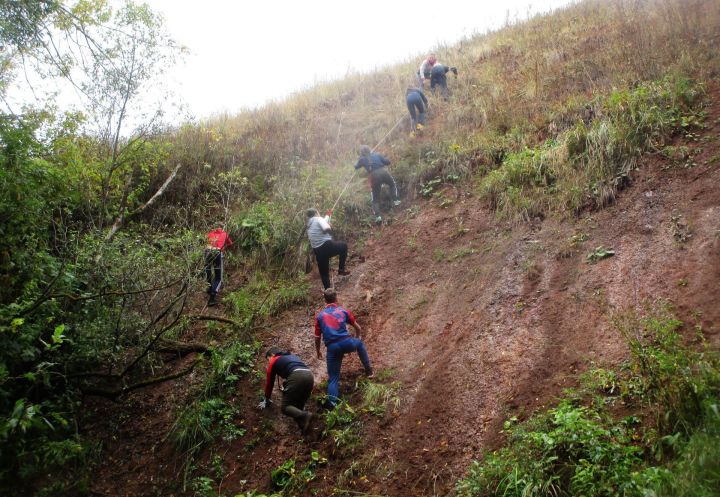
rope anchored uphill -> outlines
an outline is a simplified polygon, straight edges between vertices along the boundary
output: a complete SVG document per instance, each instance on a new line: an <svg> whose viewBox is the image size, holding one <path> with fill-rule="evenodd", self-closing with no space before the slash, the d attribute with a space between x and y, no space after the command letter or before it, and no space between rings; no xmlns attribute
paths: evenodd
<svg viewBox="0 0 720 497"><path fill-rule="evenodd" d="M336 207L340 200L344 194L357 173L357 169L353 171L353 172L338 196L331 209L332 212ZM374 152L387 138L407 116L403 115L395 124L382 138L372 149L371 152Z"/></svg>

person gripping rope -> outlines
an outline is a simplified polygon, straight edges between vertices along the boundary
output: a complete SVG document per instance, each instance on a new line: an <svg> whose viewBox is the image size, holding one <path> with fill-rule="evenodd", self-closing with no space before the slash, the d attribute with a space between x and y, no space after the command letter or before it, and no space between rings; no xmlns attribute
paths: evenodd
<svg viewBox="0 0 720 497"><path fill-rule="evenodd" d="M310 243L317 260L318 268L320 274L324 289L328 289L331 285L329 273L329 262L331 257L339 256L339 264L338 275L349 275L350 273L346 268L346 262L348 249L346 241L334 241L330 232L332 228L329 222L330 220L331 211L327 211L326 216L321 217L316 208L311 208L306 211L307 219L307 232Z"/></svg>
<svg viewBox="0 0 720 497"><path fill-rule="evenodd" d="M411 121L412 133L423 128L425 124L425 115L428 103L427 99L423 92L419 89L410 87L406 91L406 104L411 117Z"/></svg>
<svg viewBox="0 0 720 497"><path fill-rule="evenodd" d="M355 166L355 170L363 168L369 173L369 179L371 190L371 203L374 214L378 223L382 221L378 200L381 190L383 184L389 185L394 206L400 205L400 201L396 184L394 179L386 168L391 162L379 153L371 152L370 146L364 145L360 147L360 156Z"/></svg>
<svg viewBox="0 0 720 497"><path fill-rule="evenodd" d="M416 74L419 86L423 90L425 81L431 79L431 71L432 67L436 64L437 60L435 54L431 54L422 62Z"/></svg>
<svg viewBox="0 0 720 497"><path fill-rule="evenodd" d="M367 351L362 340L362 329L352 313L337 304L337 295L335 289L329 288L324 291L324 299L327 306L317 314L314 323L316 352L318 359L322 359L320 343L324 341L327 351L326 358L328 377L328 402L333 408L339 400L340 376L343 356L353 352L357 352L367 377L372 378L374 375ZM354 328L356 337L352 337L347 329L347 323Z"/></svg>
<svg viewBox="0 0 720 497"><path fill-rule="evenodd" d="M314 384L314 377L311 371L299 357L276 347L272 347L267 350L265 356L268 362L266 370L266 376L264 392L264 399L258 406L259 410L266 409L272 404L271 397L276 377L284 378L284 382L280 388L282 395L281 410L283 414L294 419L300 429L302 434L306 434L313 418L313 414L305 410L305 405L312 392Z"/></svg>
<svg viewBox="0 0 720 497"><path fill-rule="evenodd" d="M208 306L212 306L216 305L217 295L222 284L224 267L224 250L233 244L232 240L224 229L222 224L218 223L213 230L207 234L207 246L204 252L206 278L208 285L207 292L209 295Z"/></svg>

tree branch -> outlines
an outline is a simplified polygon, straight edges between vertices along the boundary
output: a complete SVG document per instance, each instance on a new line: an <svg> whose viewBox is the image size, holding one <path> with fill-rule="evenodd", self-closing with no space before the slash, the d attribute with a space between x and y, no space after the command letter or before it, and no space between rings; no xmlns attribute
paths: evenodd
<svg viewBox="0 0 720 497"><path fill-rule="evenodd" d="M194 315L188 317L192 321L215 321L224 323L232 325L235 327L240 328L242 327L241 323L234 320L217 316L207 315Z"/></svg>
<svg viewBox="0 0 720 497"><path fill-rule="evenodd" d="M112 227L106 236L105 241L108 242L112 240L117 232L123 225L127 217L134 216L141 213L156 201L156 199L161 196L172 181L173 181L182 165L178 164L163 184L151 198L144 204L126 216L124 213L124 206L122 206L121 210Z"/></svg>
<svg viewBox="0 0 720 497"><path fill-rule="evenodd" d="M179 378L192 372L196 366L200 361L196 359L191 365L191 366L177 373L152 378L113 390L96 387L86 387L80 389L83 394L107 398L115 401L118 397L131 391L167 381Z"/></svg>

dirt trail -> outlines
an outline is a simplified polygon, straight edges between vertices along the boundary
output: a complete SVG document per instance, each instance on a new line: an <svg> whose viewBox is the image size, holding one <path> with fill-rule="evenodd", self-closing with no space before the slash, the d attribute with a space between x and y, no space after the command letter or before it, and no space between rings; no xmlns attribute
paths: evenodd
<svg viewBox="0 0 720 497"><path fill-rule="evenodd" d="M611 313L658 299L674 301L678 314L689 326L701 325L712 344L720 345L720 188L720 129L717 103L711 110L694 169L677 168L661 157L649 157L612 207L567 221L541 220L513 229L496 222L486 207L472 195L449 188L443 195L455 201L445 209L425 200L396 215L392 225L375 229L362 248L356 244L352 275L336 282L341 304L353 310L366 330L366 343L376 370L391 369L389 381L400 382L400 412L364 423L364 444L352 457L331 459L312 485L320 495L331 495L334 487L391 496L448 495L472 459L502 442L501 423L512 414L521 418L549 403L591 363L615 365L627 356L626 348L610 321ZM290 424L276 411L261 415L244 408L248 435L226 447L223 490L231 494L252 488L269 489L269 472L292 456L305 461L312 448L327 454L329 441L301 442ZM326 377L324 363L315 358L312 334L312 315L320 306L319 290L312 292L318 306L293 309L277 319L263 341L289 347L308 361L318 381ZM156 454L167 454L166 442L138 427L144 437L154 438L152 454L145 456L145 468L126 470L126 477L140 483L122 490L107 484L118 473L104 465L96 490L99 495L155 495L147 490L148 478L171 478L173 467ZM343 364L342 392L352 396L354 380L363 369L354 355ZM256 403L258 384L242 384L236 401L247 407ZM614 250L616 256L588 265L586 255L600 245ZM150 400L169 403L177 394L151 393ZM266 437L249 446L249 441L260 433ZM587 241L571 244L571 236ZM353 462L357 471L344 472ZM718 103L720 96L716 90L711 97ZM336 479L345 473L341 486Z"/></svg>

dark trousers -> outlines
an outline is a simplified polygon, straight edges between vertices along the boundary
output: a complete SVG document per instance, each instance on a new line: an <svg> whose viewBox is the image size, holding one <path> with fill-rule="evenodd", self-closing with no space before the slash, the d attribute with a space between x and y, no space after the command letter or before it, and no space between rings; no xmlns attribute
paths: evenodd
<svg viewBox="0 0 720 497"><path fill-rule="evenodd" d="M432 73L430 86L432 94L435 95L436 93L436 88L440 89L442 97L447 100L449 96L449 91L447 85L447 75L443 73Z"/></svg>
<svg viewBox="0 0 720 497"><path fill-rule="evenodd" d="M345 339L331 344L327 346L326 358L328 374L328 392L329 402L334 406L339 399L340 377L341 368L344 355L353 352L357 352L363 366L366 374L372 373L372 369L367 351L362 340L357 338L349 337Z"/></svg>
<svg viewBox="0 0 720 497"><path fill-rule="evenodd" d="M295 370L288 376L283 385L281 411L286 415L293 418L301 428L308 413L303 409L312 392L314 383L314 378L312 372L308 370Z"/></svg>
<svg viewBox="0 0 720 497"><path fill-rule="evenodd" d="M390 187L391 195L393 200L399 200L399 197L396 184L394 179L387 169L385 167L377 169L372 172L369 177L371 188L371 200L373 212L377 216L381 215L378 201L382 186L385 184Z"/></svg>
<svg viewBox="0 0 720 497"><path fill-rule="evenodd" d="M209 294L212 296L216 296L222 284L223 266L223 254L220 250L212 249L205 249L205 269L207 282L209 286Z"/></svg>
<svg viewBox="0 0 720 497"><path fill-rule="evenodd" d="M409 112L411 116L411 121L412 129L415 129L416 124L425 124L425 110L423 102L421 97L418 93L414 92L406 97L406 102Z"/></svg>
<svg viewBox="0 0 720 497"><path fill-rule="evenodd" d="M328 240L319 247L313 249L317 260L319 272L325 289L329 288L331 286L329 274L329 261L331 257L339 256L339 270L343 271L345 268L348 248L346 243L341 241Z"/></svg>

